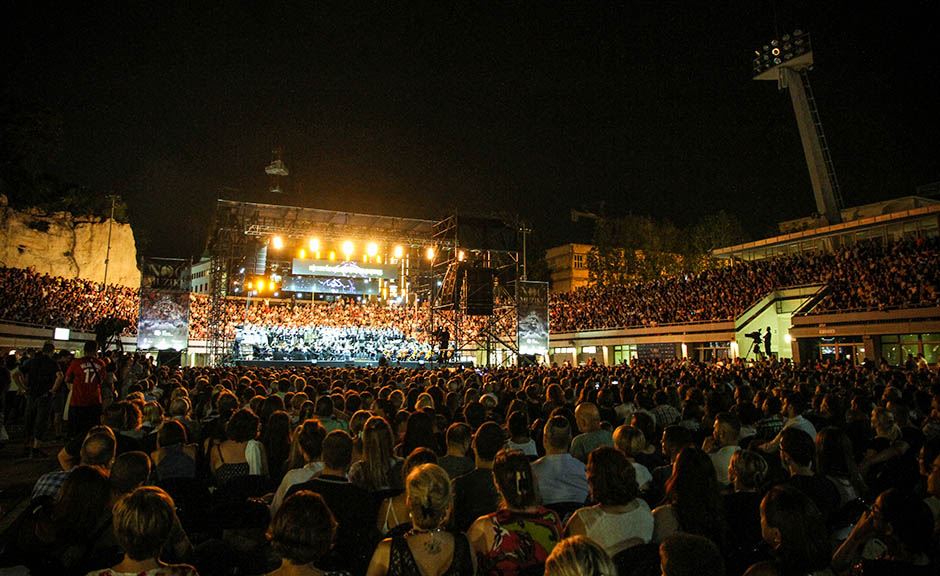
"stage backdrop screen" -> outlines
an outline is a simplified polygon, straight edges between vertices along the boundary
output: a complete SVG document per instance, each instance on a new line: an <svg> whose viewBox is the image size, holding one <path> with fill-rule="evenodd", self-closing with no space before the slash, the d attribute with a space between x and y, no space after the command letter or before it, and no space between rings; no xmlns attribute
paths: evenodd
<svg viewBox="0 0 940 576"><path fill-rule="evenodd" d="M302 276L291 276L284 279L281 289L285 291L307 293L314 292L322 294L379 295L379 279Z"/></svg>
<svg viewBox="0 0 940 576"><path fill-rule="evenodd" d="M548 283L544 282L520 281L517 286L518 322L518 345L520 354L533 354L546 357L548 353L549 343L548 288Z"/></svg>
<svg viewBox="0 0 940 576"><path fill-rule="evenodd" d="M389 279L397 278L399 271L399 265L366 264L353 261L339 262L327 260L305 259L292 259L292 274L305 276L374 279L382 278Z"/></svg>
<svg viewBox="0 0 940 576"><path fill-rule="evenodd" d="M138 349L149 350L183 350L188 348L188 330L190 311L190 296L188 292L155 288L140 288L140 308L137 343Z"/></svg>

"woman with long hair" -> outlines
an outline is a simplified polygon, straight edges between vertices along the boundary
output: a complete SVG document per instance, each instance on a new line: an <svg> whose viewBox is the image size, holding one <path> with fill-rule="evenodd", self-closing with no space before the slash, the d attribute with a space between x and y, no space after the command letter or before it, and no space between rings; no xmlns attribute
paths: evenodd
<svg viewBox="0 0 940 576"><path fill-rule="evenodd" d="M268 462L270 476L273 481L279 483L287 469L287 461L290 455L291 443L291 427L290 416L286 411L278 410L270 414L267 424L264 429L261 441L264 447Z"/></svg>
<svg viewBox="0 0 940 576"><path fill-rule="evenodd" d="M396 488L401 488L401 479L397 471L403 462L393 454L393 437L391 429L387 421L383 417L374 416L367 420L362 431L362 459L351 466L349 473L350 481L370 492L374 492Z"/></svg>
<svg viewBox="0 0 940 576"><path fill-rule="evenodd" d="M435 464L420 464L409 473L406 482L406 501L413 527L408 532L386 539L379 543L374 553L367 572L367 576L422 576L427 573L445 576L471 575L475 573L475 563L467 537L460 533L456 534L443 530L452 509L453 496L450 478L444 470Z"/></svg>
<svg viewBox="0 0 940 576"><path fill-rule="evenodd" d="M761 517L762 537L771 549L772 560L754 564L746 571L745 576L805 576L824 570L829 566L831 550L823 516L812 500L797 489L786 485L780 485L771 489L763 499L761 505Z"/></svg>
<svg viewBox="0 0 940 576"><path fill-rule="evenodd" d="M840 497L840 507L859 498L864 498L867 491L867 487L859 471L854 458L851 440L841 429L834 427L826 427L818 433L815 441L816 447L816 474L830 480L836 487Z"/></svg>
<svg viewBox="0 0 940 576"><path fill-rule="evenodd" d="M407 457L415 448L424 447L432 450L439 455L441 451L434 428L434 422L431 413L422 411L417 411L408 415L405 425L405 429L401 443L396 449L397 454L402 457Z"/></svg>
<svg viewBox="0 0 940 576"><path fill-rule="evenodd" d="M700 535L712 540L722 549L725 543L725 525L723 509L717 478L711 458L703 451L694 447L686 447L679 453L673 466L673 472L666 484L664 503L653 510L654 524L654 541L661 542L668 536L679 531Z"/></svg>
<svg viewBox="0 0 940 576"><path fill-rule="evenodd" d="M528 459L522 452L502 450L495 457L493 475L500 498L500 506L496 512L482 516L473 523L467 533L480 565L480 574L512 576L540 569L555 546L561 540L562 530L557 513L538 505L534 476Z"/></svg>

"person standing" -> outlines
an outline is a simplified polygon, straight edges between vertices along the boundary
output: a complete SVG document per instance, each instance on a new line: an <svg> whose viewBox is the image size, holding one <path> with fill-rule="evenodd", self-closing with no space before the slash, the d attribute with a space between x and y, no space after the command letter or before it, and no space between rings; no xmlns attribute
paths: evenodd
<svg viewBox="0 0 940 576"><path fill-rule="evenodd" d="M83 348L83 357L72 360L65 373L64 381L69 390L69 402L68 406L69 416L68 422L69 426L68 433L69 438L83 437L88 430L99 423L102 411L102 385L106 376L106 369L104 361L98 358L96 342L92 341L85 341ZM53 389L53 395L57 392L58 384Z"/></svg>
<svg viewBox="0 0 940 576"><path fill-rule="evenodd" d="M763 343L765 356L768 360L771 358L772 340L772 335L771 328L768 326L763 336Z"/></svg>
<svg viewBox="0 0 940 576"><path fill-rule="evenodd" d="M40 450L40 443L47 431L51 406L52 390L62 376L57 363L52 357L55 350L53 342L45 342L42 348L28 364L26 379L27 399L25 441L25 454L32 458L41 458L47 455Z"/></svg>

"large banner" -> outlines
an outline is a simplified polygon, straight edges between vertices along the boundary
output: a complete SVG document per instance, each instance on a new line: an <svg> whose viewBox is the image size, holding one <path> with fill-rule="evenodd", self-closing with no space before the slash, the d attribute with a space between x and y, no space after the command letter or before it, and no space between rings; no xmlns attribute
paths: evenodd
<svg viewBox="0 0 940 576"><path fill-rule="evenodd" d="M524 281L519 281L517 285L517 295L518 331L517 340L520 354L534 354L544 357L548 355L549 342L548 283L544 282Z"/></svg>
<svg viewBox="0 0 940 576"><path fill-rule="evenodd" d="M140 308L137 343L138 348L143 350L164 349L184 350L188 347L189 310L190 296L188 292L155 288L140 288Z"/></svg>
<svg viewBox="0 0 940 576"><path fill-rule="evenodd" d="M363 264L354 261L336 262L328 260L302 259L295 258L292 262L292 274L309 276L326 277L359 278L365 279L386 278L390 279L397 278L399 271L399 265Z"/></svg>
<svg viewBox="0 0 940 576"><path fill-rule="evenodd" d="M295 292L312 292L324 294L375 295L379 294L379 281L375 279L298 276L285 277L281 290Z"/></svg>

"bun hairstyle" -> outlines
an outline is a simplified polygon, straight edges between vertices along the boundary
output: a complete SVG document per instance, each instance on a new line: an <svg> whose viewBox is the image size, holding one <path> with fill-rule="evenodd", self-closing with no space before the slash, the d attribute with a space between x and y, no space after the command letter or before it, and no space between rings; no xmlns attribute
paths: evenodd
<svg viewBox="0 0 940 576"><path fill-rule="evenodd" d="M438 528L446 520L452 501L452 492L450 479L448 475L442 468L435 464L421 464L412 469L406 480L406 494L407 504L414 528L427 530Z"/></svg>
<svg viewBox="0 0 940 576"><path fill-rule="evenodd" d="M493 472L496 483L505 505L511 508L524 508L534 505L537 501L533 473L528 459L521 451L502 449L496 455L493 468Z"/></svg>
<svg viewBox="0 0 940 576"><path fill-rule="evenodd" d="M739 450L733 454L729 464L729 467L732 478L737 479L741 487L747 489L759 489L763 485L767 478L768 466L765 459L759 453L749 450Z"/></svg>

